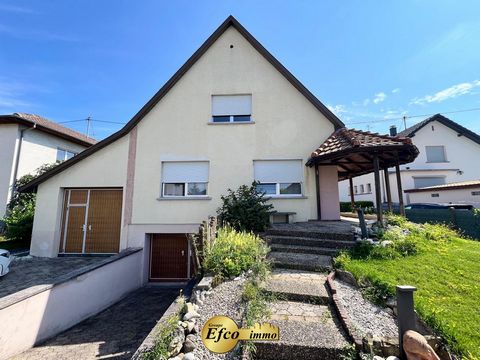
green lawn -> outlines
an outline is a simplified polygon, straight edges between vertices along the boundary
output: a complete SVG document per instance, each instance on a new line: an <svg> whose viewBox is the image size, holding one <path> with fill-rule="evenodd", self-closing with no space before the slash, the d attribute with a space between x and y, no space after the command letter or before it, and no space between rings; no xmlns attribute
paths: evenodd
<svg viewBox="0 0 480 360"><path fill-rule="evenodd" d="M415 306L419 314L442 334L455 352L470 356L470 358L480 358L480 242L462 239L456 236L449 237L441 240L435 238L435 231L426 236L417 234L412 236L417 247L417 254L393 259L380 259L358 256L342 255L338 258L342 267L353 273L357 279L365 279L388 286L389 292L394 293L396 284L417 286L417 290L415 294Z"/></svg>

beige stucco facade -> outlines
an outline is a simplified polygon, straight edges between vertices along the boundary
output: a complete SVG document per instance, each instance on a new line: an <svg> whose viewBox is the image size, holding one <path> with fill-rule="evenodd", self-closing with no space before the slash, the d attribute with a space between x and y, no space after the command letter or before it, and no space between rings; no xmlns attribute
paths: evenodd
<svg viewBox="0 0 480 360"><path fill-rule="evenodd" d="M61 205L63 189L71 187L122 187L124 191L124 212L121 248L144 246L147 233L170 233L193 232L208 215L215 215L220 204L221 196L243 184L251 184L254 179L253 160L301 160L303 169L302 196L295 198L271 199L276 211L296 212L295 221L317 220L317 199L314 169L304 166L310 155L334 130L334 125L233 27L229 27L151 110L136 124L135 135L131 132L49 179L39 186L31 253L38 256L56 256L60 239ZM161 197L162 161L209 161L208 197L201 199L166 199ZM252 123L211 124L211 96L221 94L252 94ZM339 219L337 178L336 171L323 170L320 174L320 184L324 191L321 208L328 219ZM129 177L133 192L130 201L126 185Z"/></svg>

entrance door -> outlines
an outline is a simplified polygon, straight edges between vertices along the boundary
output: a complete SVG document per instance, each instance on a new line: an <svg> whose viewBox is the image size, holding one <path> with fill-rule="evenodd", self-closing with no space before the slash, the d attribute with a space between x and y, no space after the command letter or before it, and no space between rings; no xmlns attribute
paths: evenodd
<svg viewBox="0 0 480 360"><path fill-rule="evenodd" d="M62 235L59 252L64 253L85 254L118 253L120 236L122 201L122 190L116 189L65 189L64 209L61 233Z"/></svg>
<svg viewBox="0 0 480 360"><path fill-rule="evenodd" d="M188 240L186 234L152 234L151 238L150 255L150 281L164 281L185 280L189 278L189 261Z"/></svg>

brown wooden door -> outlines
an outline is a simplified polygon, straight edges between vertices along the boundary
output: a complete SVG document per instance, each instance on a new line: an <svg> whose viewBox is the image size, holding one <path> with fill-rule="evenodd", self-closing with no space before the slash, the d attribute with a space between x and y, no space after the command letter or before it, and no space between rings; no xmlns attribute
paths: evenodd
<svg viewBox="0 0 480 360"><path fill-rule="evenodd" d="M85 253L118 253L119 247L121 224L122 198L122 190L90 190L87 224L87 232L85 244Z"/></svg>
<svg viewBox="0 0 480 360"><path fill-rule="evenodd" d="M65 191L64 208L62 216L61 240L59 250L65 253L117 253L119 249L120 233L121 227L122 193L122 189L90 189L82 190L67 189Z"/></svg>
<svg viewBox="0 0 480 360"><path fill-rule="evenodd" d="M151 238L150 269L150 280L155 281L184 280L189 278L188 270L188 240L185 234L152 234Z"/></svg>

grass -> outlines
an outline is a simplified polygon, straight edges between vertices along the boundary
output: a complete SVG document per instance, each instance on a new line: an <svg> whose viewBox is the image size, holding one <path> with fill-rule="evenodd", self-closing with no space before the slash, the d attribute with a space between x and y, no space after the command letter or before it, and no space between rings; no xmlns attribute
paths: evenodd
<svg viewBox="0 0 480 360"><path fill-rule="evenodd" d="M142 360L165 360L169 358L169 352L168 347L174 336L178 321L179 321L179 314L172 314L164 321L158 330L157 336L153 348L146 352L142 354Z"/></svg>
<svg viewBox="0 0 480 360"><path fill-rule="evenodd" d="M415 251L405 254L385 249L386 256L377 253L374 257L367 251L344 253L337 258L338 265L351 272L357 279L369 282L382 293L387 292L394 295L396 285L412 285L418 288L414 296L416 309L424 320L443 336L453 351L472 359L477 359L480 355L480 242L464 239L454 232L442 225L416 225L394 217L392 223L398 226L391 231L387 231L384 236L395 243L394 236L399 237L398 241L405 241L415 244ZM405 234L399 233L398 228L410 230Z"/></svg>

